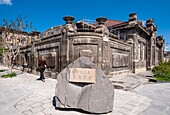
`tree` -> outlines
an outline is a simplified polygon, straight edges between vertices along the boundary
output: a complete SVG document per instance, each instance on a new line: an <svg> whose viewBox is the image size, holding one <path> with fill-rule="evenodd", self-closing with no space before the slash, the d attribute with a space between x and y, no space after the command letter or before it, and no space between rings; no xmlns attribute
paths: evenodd
<svg viewBox="0 0 170 115"><path fill-rule="evenodd" d="M23 41L29 41L29 39L32 39L32 34L30 33L34 30L33 29L32 23L27 20L25 16L25 18L22 18L20 15L14 20L7 21L5 18L3 21L2 28L1 26L2 38L1 36L3 43L4 47L3 48L5 49L3 53L3 57L5 57L5 61L6 61L8 66L10 70L11 73L12 71L12 69L14 65L14 62L16 58L20 52L20 48L25 45L29 45L23 43L27 43Z"/></svg>

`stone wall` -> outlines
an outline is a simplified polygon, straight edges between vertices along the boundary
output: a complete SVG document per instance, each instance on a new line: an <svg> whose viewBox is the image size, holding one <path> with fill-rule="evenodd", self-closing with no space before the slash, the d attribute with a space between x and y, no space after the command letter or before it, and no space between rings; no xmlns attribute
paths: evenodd
<svg viewBox="0 0 170 115"><path fill-rule="evenodd" d="M132 45L130 45L121 41L115 39L111 39L110 42L110 61L111 71L116 72L114 71L130 70L132 69Z"/></svg>
<svg viewBox="0 0 170 115"><path fill-rule="evenodd" d="M159 59L160 61L159 52L159 48L156 48L155 57L155 65L159 65Z"/></svg>
<svg viewBox="0 0 170 115"><path fill-rule="evenodd" d="M55 72L59 72L65 68L66 66L74 61L78 58L82 56L89 57L96 65L100 67L107 73L111 72L115 72L127 70L131 70L132 68L132 45L116 39L117 38L112 38L110 37L108 41L104 41L104 37L101 34L93 32L77 32L75 33L69 33L61 35L51 37L43 40L34 44L34 49L33 51L34 57L33 61L30 60L31 50L30 48L22 49L21 53L27 52L26 60L29 65L33 62L33 69L36 69L37 67L39 57L43 55L45 58L49 67L48 71Z"/></svg>

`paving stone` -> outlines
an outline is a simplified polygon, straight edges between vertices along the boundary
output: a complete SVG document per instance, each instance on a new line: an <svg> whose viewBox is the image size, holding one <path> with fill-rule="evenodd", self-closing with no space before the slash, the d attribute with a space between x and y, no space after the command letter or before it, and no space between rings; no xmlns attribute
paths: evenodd
<svg viewBox="0 0 170 115"><path fill-rule="evenodd" d="M124 105L125 105L126 102L122 100L118 101L116 101L114 102L114 106L121 107Z"/></svg>
<svg viewBox="0 0 170 115"><path fill-rule="evenodd" d="M0 112L1 112L7 107L11 104L5 101L2 101L1 99L0 104Z"/></svg>
<svg viewBox="0 0 170 115"><path fill-rule="evenodd" d="M25 99L26 102L32 101L34 99L30 98Z"/></svg>
<svg viewBox="0 0 170 115"><path fill-rule="evenodd" d="M27 102L24 100L22 100L20 101L15 105L25 104Z"/></svg>
<svg viewBox="0 0 170 115"><path fill-rule="evenodd" d="M170 107L168 107L164 105L164 106L153 103L152 103L150 107L150 109L156 110L159 111L164 112Z"/></svg>
<svg viewBox="0 0 170 115"><path fill-rule="evenodd" d="M150 109L147 109L147 110L140 114L141 115L166 115L162 112L157 110Z"/></svg>
<svg viewBox="0 0 170 115"><path fill-rule="evenodd" d="M151 99L148 98L144 96L138 101L141 103L148 103L148 104L152 102Z"/></svg>
<svg viewBox="0 0 170 115"><path fill-rule="evenodd" d="M142 107L141 108L147 107L146 108L150 106L152 104L143 102L141 104L140 102L137 106L138 108Z"/></svg>
<svg viewBox="0 0 170 115"><path fill-rule="evenodd" d="M162 96L158 96L161 98L165 100L169 100L170 98L169 99L170 94L170 90L164 90L161 95Z"/></svg>
<svg viewBox="0 0 170 115"><path fill-rule="evenodd" d="M129 109L127 110L132 110L136 107L127 103L126 105L123 105L123 107Z"/></svg>
<svg viewBox="0 0 170 115"><path fill-rule="evenodd" d="M143 112L135 108L134 110L129 113L129 115L138 115L142 113Z"/></svg>
<svg viewBox="0 0 170 115"><path fill-rule="evenodd" d="M120 107L120 110L117 111L126 115L130 113L132 111L130 109L122 107L121 109Z"/></svg>
<svg viewBox="0 0 170 115"><path fill-rule="evenodd" d="M19 112L15 107L11 106L11 107L4 111L0 113L2 115L23 115L21 112L20 114L20 110Z"/></svg>
<svg viewBox="0 0 170 115"><path fill-rule="evenodd" d="M147 106L138 105L136 108L141 111L143 111L147 109L149 107Z"/></svg>
<svg viewBox="0 0 170 115"><path fill-rule="evenodd" d="M46 115L42 112L37 112L39 113L33 114L36 115Z"/></svg>
<svg viewBox="0 0 170 115"><path fill-rule="evenodd" d="M56 108L54 107L53 107L52 103L48 103L40 105L45 109L52 108Z"/></svg>
<svg viewBox="0 0 170 115"><path fill-rule="evenodd" d="M46 114L47 115L56 115L54 114L59 115L55 113L58 113L58 110L56 110L53 108L48 108L42 111L42 112Z"/></svg>
<svg viewBox="0 0 170 115"><path fill-rule="evenodd" d="M166 115L170 115L170 108L169 106L165 113Z"/></svg>
<svg viewBox="0 0 170 115"><path fill-rule="evenodd" d="M19 104L21 105L15 105L15 106L18 110L22 112L23 111L24 111L28 110L32 108L31 106L25 105Z"/></svg>
<svg viewBox="0 0 170 115"><path fill-rule="evenodd" d="M41 100L41 103L45 104L53 101L50 99L43 99L45 100Z"/></svg>
<svg viewBox="0 0 170 115"><path fill-rule="evenodd" d="M118 112L115 113L115 115L128 115L123 113L118 111Z"/></svg>
<svg viewBox="0 0 170 115"><path fill-rule="evenodd" d="M41 102L37 102L30 105L30 106L34 108L35 107L42 105L42 103Z"/></svg>
<svg viewBox="0 0 170 115"><path fill-rule="evenodd" d="M21 112L26 115L33 115L33 113L29 110Z"/></svg>
<svg viewBox="0 0 170 115"><path fill-rule="evenodd" d="M40 106L30 109L31 112L36 113L42 111L44 109Z"/></svg>

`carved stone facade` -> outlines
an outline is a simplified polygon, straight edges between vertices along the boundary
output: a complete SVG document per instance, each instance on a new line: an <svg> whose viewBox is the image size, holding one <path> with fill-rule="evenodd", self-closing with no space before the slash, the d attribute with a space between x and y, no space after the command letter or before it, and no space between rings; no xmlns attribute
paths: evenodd
<svg viewBox="0 0 170 115"><path fill-rule="evenodd" d="M25 53L25 58L27 59L27 63L34 69L36 69L38 60L41 55L44 55L47 61L49 67L49 71L55 72L59 72L72 62L81 56L90 57L93 62L97 65L102 68L105 73L113 73L132 72L136 72L142 69L149 69L158 64L163 59L164 49L164 41L162 36L156 36L157 27L154 24L154 20L150 19L146 21L146 26L142 25L141 21L138 21L137 16L135 13L129 15L129 20L126 22L121 22L114 24L115 21L109 20L105 18L96 18L97 23L91 24L81 21L75 22L73 23L74 18L69 16L63 18L66 22L66 24L61 26L56 26L49 29L39 35L41 41L35 43L31 46L21 48L21 53Z"/></svg>
<svg viewBox="0 0 170 115"><path fill-rule="evenodd" d="M133 53L132 52L133 57L132 60L133 68L132 68L134 72L135 72L142 69L150 69L154 66L159 64L160 61L163 61L164 45L164 41L162 36L156 36L157 28L158 27L154 25L154 20L152 19L147 20L146 22L146 26L143 25L142 22L137 19L137 17L136 13L134 13L129 15L129 21L127 22L123 22L119 24L107 27L110 29L110 32L115 33L119 36L119 40L121 40L125 42L132 41Z"/></svg>

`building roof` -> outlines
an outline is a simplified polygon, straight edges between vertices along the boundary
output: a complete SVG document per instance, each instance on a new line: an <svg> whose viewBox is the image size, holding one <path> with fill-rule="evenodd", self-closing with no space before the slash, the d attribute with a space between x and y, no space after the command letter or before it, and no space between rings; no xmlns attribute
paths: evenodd
<svg viewBox="0 0 170 115"><path fill-rule="evenodd" d="M109 19L105 22L105 26L108 27L121 24L124 23L124 22L116 20L109 20ZM98 26L98 22L93 23L95 24L91 24L97 27Z"/></svg>
<svg viewBox="0 0 170 115"><path fill-rule="evenodd" d="M116 20L107 20L105 23L106 28L107 27L112 26L119 24L124 23L124 22Z"/></svg>

